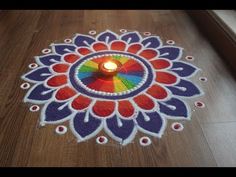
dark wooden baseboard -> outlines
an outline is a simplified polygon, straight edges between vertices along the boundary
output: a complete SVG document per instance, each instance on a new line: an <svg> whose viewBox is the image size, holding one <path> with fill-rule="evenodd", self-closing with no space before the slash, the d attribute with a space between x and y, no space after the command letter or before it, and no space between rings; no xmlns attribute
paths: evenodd
<svg viewBox="0 0 236 177"><path fill-rule="evenodd" d="M221 20L214 15L211 11L205 10L190 10L192 11L187 11L187 12L192 18L196 23L199 28L203 33L209 40L229 66L230 67L233 74L236 75L236 41L234 37L233 38L231 33L230 35L229 32L226 27Z"/></svg>

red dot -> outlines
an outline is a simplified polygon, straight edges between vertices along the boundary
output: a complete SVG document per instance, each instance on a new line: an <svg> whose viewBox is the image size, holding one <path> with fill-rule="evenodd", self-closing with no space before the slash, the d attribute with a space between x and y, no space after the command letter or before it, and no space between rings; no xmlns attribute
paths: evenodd
<svg viewBox="0 0 236 177"><path fill-rule="evenodd" d="M60 126L58 129L61 133L64 129L64 128Z"/></svg>
<svg viewBox="0 0 236 177"><path fill-rule="evenodd" d="M174 127L175 129L179 129L181 127L180 124L175 124Z"/></svg>
<svg viewBox="0 0 236 177"><path fill-rule="evenodd" d="M144 138L142 139L142 143L146 144L147 142L148 144L148 139Z"/></svg>
<svg viewBox="0 0 236 177"><path fill-rule="evenodd" d="M29 85L25 84L22 86L26 88L26 87Z"/></svg>
<svg viewBox="0 0 236 177"><path fill-rule="evenodd" d="M33 106L32 109L32 110L36 110L37 108L37 106Z"/></svg>
<svg viewBox="0 0 236 177"><path fill-rule="evenodd" d="M203 104L201 102L197 102L197 106L202 106Z"/></svg>
<svg viewBox="0 0 236 177"><path fill-rule="evenodd" d="M104 142L105 138L103 137L99 137L99 142Z"/></svg>

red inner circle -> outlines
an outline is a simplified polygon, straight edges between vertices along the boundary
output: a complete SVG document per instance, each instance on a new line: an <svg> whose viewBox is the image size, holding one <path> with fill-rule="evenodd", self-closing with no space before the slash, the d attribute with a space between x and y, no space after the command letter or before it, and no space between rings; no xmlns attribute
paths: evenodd
<svg viewBox="0 0 236 177"><path fill-rule="evenodd" d="M105 138L103 137L99 137L99 142L104 142Z"/></svg>
<svg viewBox="0 0 236 177"><path fill-rule="evenodd" d="M181 127L180 124L175 124L174 127L175 129L179 129Z"/></svg>
<svg viewBox="0 0 236 177"><path fill-rule="evenodd" d="M61 133L64 129L64 128L60 126L58 129Z"/></svg>
<svg viewBox="0 0 236 177"><path fill-rule="evenodd" d="M148 139L147 138L143 138L142 141L142 143L146 144L147 142L148 144Z"/></svg>

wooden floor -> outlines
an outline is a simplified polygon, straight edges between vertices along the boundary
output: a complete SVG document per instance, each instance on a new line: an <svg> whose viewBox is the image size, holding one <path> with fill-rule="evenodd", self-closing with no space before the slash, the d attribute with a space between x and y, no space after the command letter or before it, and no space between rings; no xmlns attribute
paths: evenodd
<svg viewBox="0 0 236 177"><path fill-rule="evenodd" d="M186 13L182 11L118 11L114 10L106 11L101 10L95 11L36 11L0 11L0 114L0 166L124 166L236 166L236 82L228 71L220 57L204 36L203 37ZM193 63L203 69L192 79L205 91L205 96L187 100L193 110L191 121L184 122L184 131L176 133L172 131L170 127L172 121L168 121L168 125L164 135L161 139L152 138L153 144L147 147L140 146L138 142L141 132L136 137L134 142L124 147L109 139L110 143L106 146L97 145L94 138L78 145L75 138L70 131L65 136L59 136L54 133L55 125L49 125L42 128L38 127L39 112L33 113L28 110L29 105L22 103L25 91L19 88L22 81L19 77L28 70L28 64L34 61L33 57L40 54L41 50L47 47L54 42L61 42L66 38L71 38L76 33L86 33L93 28L99 32L108 29L118 32L123 28L142 32L149 31L162 37L163 41L170 39L175 40L177 45L185 48L184 55L192 55L196 58ZM196 109L193 102L199 99L207 104L205 109ZM208 82L202 84L198 79L200 75L208 77Z"/></svg>

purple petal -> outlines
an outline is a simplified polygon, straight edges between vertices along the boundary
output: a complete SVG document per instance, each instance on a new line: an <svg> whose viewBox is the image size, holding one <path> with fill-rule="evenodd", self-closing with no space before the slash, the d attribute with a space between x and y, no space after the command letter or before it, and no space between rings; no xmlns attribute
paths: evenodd
<svg viewBox="0 0 236 177"><path fill-rule="evenodd" d="M184 77L189 76L194 73L197 69L197 68L186 63L182 62L173 62L173 67L172 65L171 71L172 71L178 74L179 76Z"/></svg>
<svg viewBox="0 0 236 177"><path fill-rule="evenodd" d="M43 56L39 56L37 60L41 61L39 62L45 65L49 66L55 63L55 62L59 62L61 60L61 56L60 55L52 54L48 54L50 55Z"/></svg>
<svg viewBox="0 0 236 177"><path fill-rule="evenodd" d="M117 36L113 33L109 31L106 31L106 32L99 34L97 38L100 42L101 41L109 43L112 41L116 40L117 38Z"/></svg>
<svg viewBox="0 0 236 177"><path fill-rule="evenodd" d="M179 59L182 55L182 49L177 47L171 46L167 46L157 49L158 50L160 54L159 58L163 57L164 58L168 59L173 60Z"/></svg>
<svg viewBox="0 0 236 177"><path fill-rule="evenodd" d="M94 41L95 43L95 39L89 36L80 34L76 36L74 40L75 45L79 46L77 47L86 46L90 46Z"/></svg>
<svg viewBox="0 0 236 177"><path fill-rule="evenodd" d="M139 42L141 38L139 34L140 33L134 32L129 32L131 33L124 34L121 38L121 40L131 43Z"/></svg>
<svg viewBox="0 0 236 177"><path fill-rule="evenodd" d="M146 115L143 115L145 114L140 112L137 117L136 120L138 124L138 126L145 130L146 131L150 132L156 135L159 133L160 133L160 131L163 125L163 120L160 115L156 112L149 113L145 113ZM145 116L147 116L148 119L145 118Z"/></svg>
<svg viewBox="0 0 236 177"><path fill-rule="evenodd" d="M188 116L188 111L186 106L185 103L180 100L176 98L171 98L170 100L163 102L159 102L160 108L160 112L170 116L179 117L183 117L188 118L189 114Z"/></svg>
<svg viewBox="0 0 236 177"><path fill-rule="evenodd" d="M31 82L43 81L47 79L50 75L51 77L51 73L48 67L40 67L40 68L33 70L30 72L24 75L23 78L24 79Z"/></svg>
<svg viewBox="0 0 236 177"><path fill-rule="evenodd" d="M185 97L189 97L193 96L198 95L201 93L200 91L194 84L189 81L181 79L179 83L173 86L166 86L174 95L185 96Z"/></svg>
<svg viewBox="0 0 236 177"><path fill-rule="evenodd" d="M113 117L106 120L107 127L112 134L116 137L120 138L123 141L129 138L131 135L133 131L134 127L134 121L132 120L125 120L118 118L120 120L121 124L118 123L117 118L118 117L114 116Z"/></svg>
<svg viewBox="0 0 236 177"><path fill-rule="evenodd" d="M54 51L58 54L62 55L67 53L71 53L75 51L76 47L72 45L66 44L56 44L52 45L54 49Z"/></svg>
<svg viewBox="0 0 236 177"><path fill-rule="evenodd" d="M77 133L83 138L84 138L89 135L96 131L101 124L101 120L99 119L94 118L92 115L89 115L89 118L87 122L83 121L85 120L86 113L85 112L83 113L77 113L74 118L73 121L74 128Z"/></svg>
<svg viewBox="0 0 236 177"><path fill-rule="evenodd" d="M66 102L61 103L60 101L60 103L55 101L51 102L50 104L46 105L46 107L45 112L43 116L44 116L44 120L48 122L56 122L60 120L64 119L71 115L72 112L71 111L68 106L69 105L64 106L64 105ZM42 115L43 113L45 111L42 111Z"/></svg>
<svg viewBox="0 0 236 177"><path fill-rule="evenodd" d="M53 92L54 91L46 87L42 84L40 84L38 85L31 90L28 92L30 92L28 96L27 95L27 99L33 100L37 100L37 102L44 102L45 100L49 100L52 96Z"/></svg>
<svg viewBox="0 0 236 177"><path fill-rule="evenodd" d="M142 41L142 43L143 45L148 48L156 48L160 46L161 45L161 41L160 41L159 37L148 37L146 38Z"/></svg>

